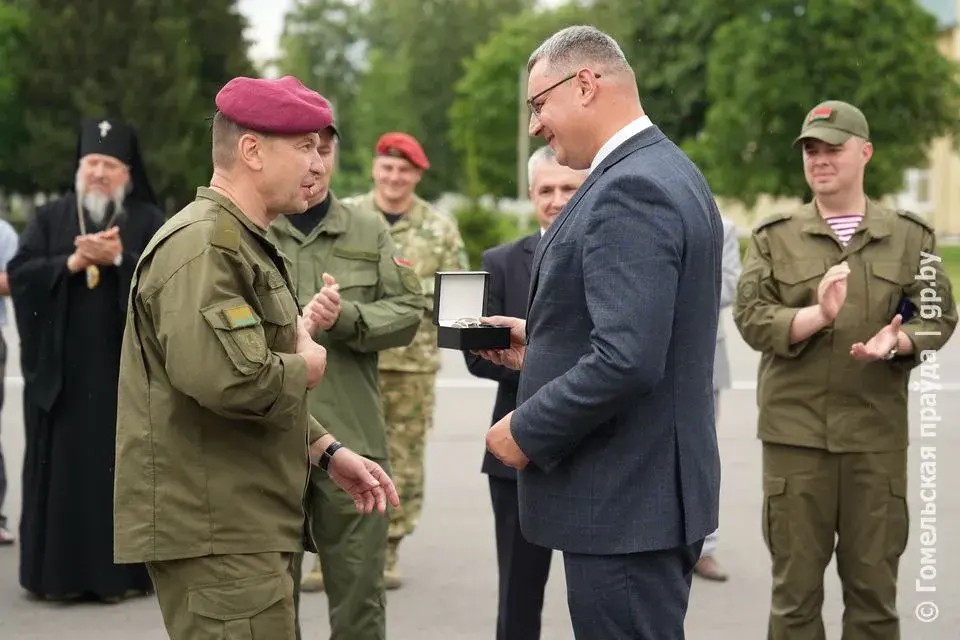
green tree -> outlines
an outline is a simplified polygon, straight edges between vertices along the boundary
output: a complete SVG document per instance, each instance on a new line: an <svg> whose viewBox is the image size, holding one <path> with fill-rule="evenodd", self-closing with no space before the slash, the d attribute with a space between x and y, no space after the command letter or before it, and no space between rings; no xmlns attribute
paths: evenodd
<svg viewBox="0 0 960 640"><path fill-rule="evenodd" d="M489 194L499 197L515 197L517 189L517 136L520 113L520 76L532 51L553 33L565 27L584 22L589 15L586 9L572 4L554 10L526 12L504 22L498 30L475 48L471 57L465 61L463 74L454 87L455 97L449 112L450 125L448 139L452 149L458 153L466 171L466 192L473 196Z"/></svg>
<svg viewBox="0 0 960 640"><path fill-rule="evenodd" d="M198 65L199 93L202 99L207 102L212 113L215 96L226 82L236 76L257 77L257 72L248 54L251 44L244 34L248 24L246 18L239 12L237 0L180 0L173 6L187 21L188 38L199 54Z"/></svg>
<svg viewBox="0 0 960 640"><path fill-rule="evenodd" d="M70 0L36 0L30 3L30 22L22 50L31 67L21 80L21 101L29 106L23 118L27 139L18 151L19 160L41 190L56 191L72 188L76 166L76 140L78 123L85 116L103 115L122 119L137 128L153 188L169 208L177 208L192 198L197 185L208 182L210 171L209 118L214 110L214 95L231 76L253 74L242 33L245 24L235 10L235 0L140 0L136 2L101 0L96 20L92 20L82 6Z"/></svg>
<svg viewBox="0 0 960 640"><path fill-rule="evenodd" d="M376 58L371 54L366 73L358 91L358 101L368 113L375 114L358 137L357 143L370 149L378 136L388 129L387 120L403 125L395 127L417 136L431 161L431 169L424 176L418 191L426 197L434 197L446 190L459 189L462 172L459 157L448 141L448 113L454 98L454 85L462 75L462 62L470 56L475 46L497 30L502 20L531 7L534 0L372 0L366 16L364 33L371 49L380 52ZM389 80L389 87L383 86L384 71L376 67L374 60L390 59L389 66L406 74ZM394 84L404 88L398 96L392 92ZM401 122L397 113L409 118Z"/></svg>
<svg viewBox="0 0 960 640"><path fill-rule="evenodd" d="M497 245L514 240L526 231L513 216L499 211L487 208L476 202L472 202L461 207L454 212L468 257L470 268L475 269L480 269L482 265L482 252Z"/></svg>
<svg viewBox="0 0 960 640"><path fill-rule="evenodd" d="M815 104L828 99L845 100L861 107L868 119L876 152L867 171L866 190L876 198L900 190L904 169L924 164L928 143L938 136L957 133L960 98L956 65L940 54L937 44L938 30L935 19L914 2L898 0L808 0L802 3L782 0L764 3L764 9L741 14L717 30L708 64L710 105L704 129L688 150L704 169L716 193L752 204L760 194L803 197L807 192L801 168L799 152L791 147L806 114Z"/></svg>
<svg viewBox="0 0 960 640"><path fill-rule="evenodd" d="M356 167L356 173L336 174L333 188L339 192L354 193L367 190L371 187L370 170L376 141L382 133L394 130L404 131L415 137L424 145L424 131L418 114L417 103L409 95L409 79L412 73L412 63L408 56L408 49L403 48L398 51L389 53L378 49L370 51L367 58L367 69L359 82L356 99L350 116L354 126L345 134L345 147L341 152L340 162L346 167Z"/></svg>
<svg viewBox="0 0 960 640"><path fill-rule="evenodd" d="M21 96L21 81L28 64L28 58L23 54L28 30L28 13L14 3L0 4L0 60L4 61L0 66L0 190L23 191L33 190L34 185L29 172L24 171L18 152L26 139L26 130L23 124L25 105Z"/></svg>
<svg viewBox="0 0 960 640"><path fill-rule="evenodd" d="M680 143L696 136L703 128L709 103L707 92L707 67L711 42L717 29L745 11L767 4L764 0L646 0L597 0L591 11L619 42L636 75L644 110L671 139Z"/></svg>
<svg viewBox="0 0 960 640"><path fill-rule="evenodd" d="M361 5L345 0L299 0L285 17L277 68L281 75L294 75L310 87L321 93L333 106L339 130L344 137L332 188L339 193L353 193L362 189L365 182L361 175L370 169L360 164L355 147L355 123L359 121L356 109L356 100L363 59L363 10Z"/></svg>

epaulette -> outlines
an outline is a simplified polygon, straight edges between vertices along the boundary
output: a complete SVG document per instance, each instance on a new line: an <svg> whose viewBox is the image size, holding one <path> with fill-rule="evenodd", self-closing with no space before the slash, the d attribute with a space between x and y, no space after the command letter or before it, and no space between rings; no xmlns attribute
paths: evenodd
<svg viewBox="0 0 960 640"><path fill-rule="evenodd" d="M237 227L238 223L230 214L225 213L221 213L217 218L215 229L211 239L211 245L219 247L235 252L239 250L241 239L240 232Z"/></svg>
<svg viewBox="0 0 960 640"><path fill-rule="evenodd" d="M793 213L781 212L769 216L762 220L754 226L753 231L754 233L766 227L782 221L790 220L793 216Z"/></svg>
<svg viewBox="0 0 960 640"><path fill-rule="evenodd" d="M897 214L914 222L922 226L931 232L935 232L934 227L925 219L913 212L901 209L897 209Z"/></svg>

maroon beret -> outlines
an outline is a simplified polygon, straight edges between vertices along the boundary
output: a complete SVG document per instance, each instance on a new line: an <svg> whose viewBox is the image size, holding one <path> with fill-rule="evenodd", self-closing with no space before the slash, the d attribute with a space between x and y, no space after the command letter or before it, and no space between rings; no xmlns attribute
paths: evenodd
<svg viewBox="0 0 960 640"><path fill-rule="evenodd" d="M416 166L424 170L428 169L430 165L424 150L415 138L407 134L399 132L390 132L381 136L376 145L376 151L378 155L391 155L398 154L408 160Z"/></svg>
<svg viewBox="0 0 960 640"><path fill-rule="evenodd" d="M280 134L299 134L319 131L333 125L332 111L327 101L318 93L307 88L294 76L286 76L279 79L257 79L245 77L237 77L228 82L217 94L215 102L220 112L230 120L241 126L258 132Z"/></svg>

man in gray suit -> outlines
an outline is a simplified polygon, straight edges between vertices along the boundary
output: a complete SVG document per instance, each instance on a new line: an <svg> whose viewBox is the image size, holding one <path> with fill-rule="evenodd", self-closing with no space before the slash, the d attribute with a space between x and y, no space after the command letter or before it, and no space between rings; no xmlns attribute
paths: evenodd
<svg viewBox="0 0 960 640"><path fill-rule="evenodd" d="M734 300L738 281L742 268L739 243L736 226L728 219L722 217L723 233L722 264L722 282L720 298L720 310L731 306ZM731 376L725 341L725 333L722 322L718 322L713 380L715 411L718 413L720 391L731 388ZM702 578L717 581L726 581L728 576L715 559L715 553L718 534L715 530L705 540L699 561L693 571Z"/></svg>
<svg viewBox="0 0 960 640"><path fill-rule="evenodd" d="M576 637L581 640L682 640L692 573L706 536L717 529L720 466L714 421L713 370L721 280L722 225L711 191L696 166L643 114L633 73L615 40L591 27L577 26L560 31L539 47L529 59L530 134L542 136L556 152L560 163L574 169L590 169L590 174L539 243L533 261L527 320L497 316L486 320L510 325L512 348L479 353L491 361L521 370L517 407L488 430L486 447L504 463L518 469L521 532L532 543L563 551L570 612Z"/></svg>

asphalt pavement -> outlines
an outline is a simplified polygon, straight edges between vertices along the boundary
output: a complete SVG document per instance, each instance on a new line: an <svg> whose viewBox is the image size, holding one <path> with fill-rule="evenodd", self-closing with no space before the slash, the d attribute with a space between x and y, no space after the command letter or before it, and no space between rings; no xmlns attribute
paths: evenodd
<svg viewBox="0 0 960 640"><path fill-rule="evenodd" d="M496 387L469 376L458 352L447 352L438 382L435 428L428 443L425 508L418 530L400 549L401 568L408 580L402 589L388 593L388 637L392 640L493 640L496 611L496 563L492 515L485 476L478 471ZM937 379L927 378L924 392L936 402L936 412L942 419L935 430L921 431L920 389L912 394L910 410L912 440L909 470L910 542L901 562L899 607L904 640L953 640L960 624L960 448L954 417L960 415L960 343L955 339L938 357ZM757 357L739 338L728 314L724 314L735 387L722 395L718 431L723 467L720 535L716 558L732 576L726 584L694 579L686 626L688 638L695 640L751 640L765 637L770 585L769 560L760 532L760 446L755 437L755 386ZM0 640L163 640L166 636L155 600L148 598L116 605L43 603L30 600L17 584L18 549L0 547ZM15 525L20 511L20 477L23 446L22 409L15 334L9 326L5 331L10 349L6 402L2 414L2 439L10 485L4 510ZM543 640L573 639L566 607L561 557L555 553L544 611ZM329 639L326 599L322 593L302 596L304 640ZM842 598L834 562L827 568L824 618L829 639L840 639ZM936 514L922 523L920 513L933 514L931 503ZM921 446L926 454L925 467L920 459Z"/></svg>

